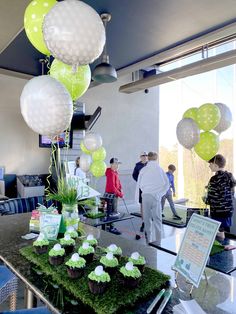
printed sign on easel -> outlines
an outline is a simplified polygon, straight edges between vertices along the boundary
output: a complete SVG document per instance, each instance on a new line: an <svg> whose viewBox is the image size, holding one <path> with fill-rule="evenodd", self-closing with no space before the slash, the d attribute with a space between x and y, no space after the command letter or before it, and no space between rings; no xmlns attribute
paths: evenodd
<svg viewBox="0 0 236 314"><path fill-rule="evenodd" d="M204 270L213 244L218 230L220 225L220 222L211 219L194 213L191 218L189 222L181 244L173 269L182 274L190 282L196 287L198 287Z"/></svg>

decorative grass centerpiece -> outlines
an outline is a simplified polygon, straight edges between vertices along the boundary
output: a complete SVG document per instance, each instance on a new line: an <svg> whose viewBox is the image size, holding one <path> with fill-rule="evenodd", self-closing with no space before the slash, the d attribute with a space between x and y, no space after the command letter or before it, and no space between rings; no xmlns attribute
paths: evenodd
<svg viewBox="0 0 236 314"><path fill-rule="evenodd" d="M75 183L72 181L66 181L66 179L62 177L58 178L57 191L49 192L47 195L47 199L50 200L54 200L60 202L62 205L62 209L63 221L60 230L61 233L65 233L66 229L66 227L71 226L72 226L76 229L78 229L78 224L79 220L77 204L78 204L77 195L77 189Z"/></svg>
<svg viewBox="0 0 236 314"><path fill-rule="evenodd" d="M37 266L45 275L48 279L63 288L65 294L69 294L73 296L74 299L93 309L94 313L103 314L123 313L128 312L133 314L135 305L138 302L144 301L152 297L165 286L170 277L160 272L146 266L137 288L131 289L126 286L122 285L120 277L123 276L119 271L116 272L108 283L109 288L104 291L103 294L95 295L90 291L88 283L89 281L88 275L98 266L102 264L99 263L101 256L95 256L94 261L84 267L84 273L82 277L75 280L68 277L67 269L68 265L62 264L56 267L49 264L47 254L37 255L34 251L33 246L21 248L20 252L25 258ZM127 258L121 257L120 266L125 265ZM99 247L97 247L98 252L105 250ZM61 304L60 312L64 311L63 305ZM66 264L69 259L70 258L66 258ZM51 243L48 247L52 247Z"/></svg>

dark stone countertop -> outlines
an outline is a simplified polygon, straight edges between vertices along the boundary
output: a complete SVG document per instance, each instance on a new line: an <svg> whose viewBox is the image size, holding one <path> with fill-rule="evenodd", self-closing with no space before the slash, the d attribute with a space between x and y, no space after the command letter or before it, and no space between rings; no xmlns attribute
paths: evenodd
<svg viewBox="0 0 236 314"><path fill-rule="evenodd" d="M122 248L124 255L129 255L133 252L136 251L145 256L148 264L152 268L157 269L171 276L171 283L173 287L173 296L163 312L164 314L172 313L172 307L179 302L179 298L186 300L190 299L188 292L190 288L181 275L178 277L179 289L174 288L175 284L174 279L174 272L170 269L175 260L175 256L157 249L139 244L137 241L124 239L122 237L111 234L90 226L84 225L86 233L92 233L98 240L100 246L106 246L114 243ZM21 236L29 232L29 222L30 214L17 214L19 215L4 216L0 217L0 254L15 270L21 274L26 281L36 287L36 291L43 294L43 289L37 286L37 280L31 276L31 265L19 254L19 248L30 245L32 241L22 239ZM236 313L236 289L234 289L236 282L235 278L223 274L210 269L206 270L208 282L203 278L198 289L193 289L193 296L201 306L207 313L223 314L224 313ZM140 305L134 313L146 313L147 306L151 303L151 300L147 303Z"/></svg>

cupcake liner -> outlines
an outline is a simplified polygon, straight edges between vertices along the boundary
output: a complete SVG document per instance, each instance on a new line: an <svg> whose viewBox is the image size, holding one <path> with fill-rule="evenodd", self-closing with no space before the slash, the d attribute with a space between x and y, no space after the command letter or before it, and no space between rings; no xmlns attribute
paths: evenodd
<svg viewBox="0 0 236 314"><path fill-rule="evenodd" d="M99 282L93 281L89 279L88 283L89 287L91 293L96 294L102 294L105 290L107 287L107 282Z"/></svg>
<svg viewBox="0 0 236 314"><path fill-rule="evenodd" d="M47 253L48 249L48 245L45 245L41 246L34 246L34 250L36 254L43 254Z"/></svg>
<svg viewBox="0 0 236 314"><path fill-rule="evenodd" d="M74 250L74 245L64 245L62 246L65 250L65 254L67 255L71 254Z"/></svg>
<svg viewBox="0 0 236 314"><path fill-rule="evenodd" d="M94 253L89 253L91 254L83 255L79 255L82 257L86 260L86 263L91 263L93 261Z"/></svg>
<svg viewBox="0 0 236 314"><path fill-rule="evenodd" d="M112 267L104 266L105 271L109 273L109 275L113 275L117 272L118 268L118 266Z"/></svg>
<svg viewBox="0 0 236 314"><path fill-rule="evenodd" d="M67 265L67 269L68 277L69 277L73 279L80 278L82 277L84 273L84 269L82 268L76 268L68 267Z"/></svg>
<svg viewBox="0 0 236 314"><path fill-rule="evenodd" d="M133 266L139 267L137 268L139 269L141 273L143 273L145 268L145 264L141 265L137 265L139 264Z"/></svg>
<svg viewBox="0 0 236 314"><path fill-rule="evenodd" d="M56 265L54 266L60 265L64 263L64 256L49 256L49 263L52 265Z"/></svg>

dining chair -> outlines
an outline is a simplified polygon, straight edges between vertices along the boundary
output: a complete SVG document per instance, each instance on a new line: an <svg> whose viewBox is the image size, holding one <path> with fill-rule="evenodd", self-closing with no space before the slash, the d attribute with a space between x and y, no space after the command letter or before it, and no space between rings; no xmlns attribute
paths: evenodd
<svg viewBox="0 0 236 314"><path fill-rule="evenodd" d="M6 266L2 265L0 265L0 304L4 302L8 297L10 301L10 303L9 307L11 311L14 311L16 309L17 291L18 283L17 278Z"/></svg>

